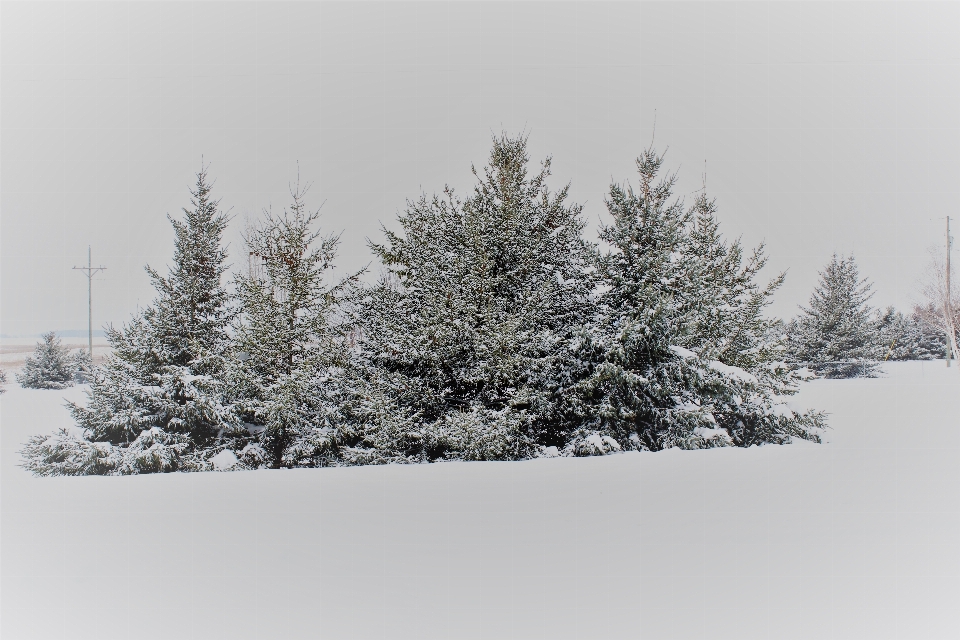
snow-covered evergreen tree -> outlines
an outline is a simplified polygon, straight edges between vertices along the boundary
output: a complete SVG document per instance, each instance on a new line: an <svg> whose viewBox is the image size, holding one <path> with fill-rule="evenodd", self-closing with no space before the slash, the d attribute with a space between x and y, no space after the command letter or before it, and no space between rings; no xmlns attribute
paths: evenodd
<svg viewBox="0 0 960 640"><path fill-rule="evenodd" d="M89 352L81 348L76 351L72 356L72 365L75 371L74 378L77 383L83 383L88 381L93 366L93 362Z"/></svg>
<svg viewBox="0 0 960 640"><path fill-rule="evenodd" d="M116 474L190 470L423 461L439 459L501 460L543 455L594 455L629 449L691 448L788 442L791 436L815 440L824 426L822 413L795 414L784 402L796 389L797 376L780 361L784 349L783 324L761 315L783 275L764 286L756 282L765 260L762 246L746 256L738 240L728 244L720 235L713 201L702 195L688 208L673 198L674 177L658 178L663 158L650 149L639 159L640 190L612 186L606 203L614 221L600 232L610 251L604 255L584 239L580 206L566 203L569 187L549 191L550 159L536 173L528 171L527 138L495 137L490 158L469 198L459 199L452 190L411 202L399 217L401 232L385 231L386 242L370 246L386 268L379 282L361 288L354 276L337 282L331 276L339 236L322 236L314 228L320 212L307 210L299 184L292 190L293 204L280 215L270 213L244 236L254 268L236 277L236 309L221 284L226 254L219 244L227 223L201 170L185 220L172 220L176 234L174 265L166 278L148 268L159 297L121 328L106 331L114 351L99 368L82 365L91 385L87 406L70 405L80 427L30 439L24 449L24 466L39 475Z"/></svg>
<svg viewBox="0 0 960 640"><path fill-rule="evenodd" d="M212 197L205 167L198 174L195 188L191 190L193 208L184 208L182 221L168 216L175 230L174 264L165 278L152 268L146 268L159 294L152 305L135 315L122 329L107 328L107 337L114 351L103 364L89 372L91 386L87 406L69 405L74 418L84 431L84 437L61 438L55 458L113 447L115 464L86 466L87 472L130 473L148 471L169 471L185 468L204 468L196 447L209 447L223 432L235 430L235 421L225 402L224 370L229 347L228 324L232 317L227 294L221 283L227 255L220 241L229 220ZM23 453L35 473L57 473L51 451L33 443ZM136 454L140 447L148 453Z"/></svg>
<svg viewBox="0 0 960 640"><path fill-rule="evenodd" d="M697 448L730 444L741 445L787 441L792 436L816 440L824 422L820 413L795 414L784 405L785 397L796 391L796 380L781 360L782 344L771 338L774 322L760 315L784 277L780 275L763 288L754 281L765 262L761 246L745 262L739 242L725 244L719 233L714 202L702 194L689 210L671 195L676 176L658 177L664 158L649 148L638 160L640 191L613 185L606 203L614 224L601 228L601 237L611 248L599 261L604 290L600 296L600 314L591 335L597 366L581 386L587 403L595 407L594 420L585 424L582 440L609 437L621 448L658 450L669 447Z"/></svg>
<svg viewBox="0 0 960 640"><path fill-rule="evenodd" d="M878 310L875 320L875 330L878 341L874 356L875 360L927 360L943 357L945 341L942 333L925 325L917 313L908 316L890 306L883 310Z"/></svg>
<svg viewBox="0 0 960 640"><path fill-rule="evenodd" d="M27 358L21 373L16 374L17 381L23 388L48 389L62 389L73 385L77 369L76 363L71 359L68 348L63 347L60 340L54 331L43 335L42 341L37 343L33 356Z"/></svg>
<svg viewBox="0 0 960 640"><path fill-rule="evenodd" d="M676 295L683 326L682 335L678 336L680 346L696 351L701 357L750 370L761 364L783 359L783 341L771 339L773 326L779 321L764 316L762 312L771 302L773 294L783 284L785 273L778 274L763 287L756 281L767 262L763 243L746 255L739 239L729 243L723 240L716 217L716 202L701 192L691 208L684 241L679 248L681 268L684 276L677 281L678 291Z"/></svg>
<svg viewBox="0 0 960 640"><path fill-rule="evenodd" d="M872 308L867 303L872 296L871 285L866 278L861 278L854 257L842 258L835 254L820 275L820 282L811 296L809 308L801 307L801 314L788 325L790 355L794 361L825 377L836 378L874 375L878 365L872 360L876 357L876 345L879 341L876 335Z"/></svg>
<svg viewBox="0 0 960 640"><path fill-rule="evenodd" d="M0 393L6 392L5 385L7 382L6 370L0 369Z"/></svg>
<svg viewBox="0 0 960 640"><path fill-rule="evenodd" d="M427 460L439 458L513 459L531 456L539 447L563 445L572 427L573 406L568 391L577 376L575 351L578 333L589 317L593 249L582 239L581 207L566 204L568 186L554 194L549 191L550 159L532 176L528 171L527 138L495 137L489 163L482 171L473 170L478 182L470 198L461 201L448 187L442 195L410 202L399 220L403 235L385 230L386 242L371 247L389 271L377 285L364 291L357 304L362 327L357 348L365 382L354 411L362 428L352 446L358 456Z"/></svg>
<svg viewBox="0 0 960 640"><path fill-rule="evenodd" d="M236 346L244 359L234 361L231 377L236 410L257 438L250 446L262 449L263 462L272 466L316 466L336 459L342 415L343 371L349 361L345 339L346 329L336 315L338 301L356 281L356 275L335 283L329 282L339 238L336 234L323 237L314 228L320 211L307 211L304 201L305 190L298 186L291 190L293 204L279 216L267 211L261 225L250 230L245 239L256 268L236 278L241 315L236 326Z"/></svg>
<svg viewBox="0 0 960 640"><path fill-rule="evenodd" d="M934 360L945 357L947 350L947 339L942 322L943 314L933 303L929 302L924 305L916 304L910 317L915 326L922 335L921 348L922 352L929 353Z"/></svg>

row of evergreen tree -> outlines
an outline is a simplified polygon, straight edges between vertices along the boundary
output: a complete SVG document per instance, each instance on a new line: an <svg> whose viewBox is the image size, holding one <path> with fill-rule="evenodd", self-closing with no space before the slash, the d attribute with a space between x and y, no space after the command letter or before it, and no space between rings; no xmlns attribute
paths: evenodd
<svg viewBox="0 0 960 640"><path fill-rule="evenodd" d="M398 218L400 233L384 229L385 242L369 245L386 269L375 283L330 278L339 238L316 231L318 212L307 210L299 184L292 192L292 205L280 214L269 213L245 237L252 268L235 275L231 292L225 286L227 254L221 242L228 223L202 169L182 220L170 218L176 234L173 265L166 277L147 268L158 292L155 301L123 326L106 331L114 353L92 370L88 404L69 406L80 428L32 438L22 450L25 467L38 474L118 474L223 468L296 467L446 460L511 460L550 455L597 455L615 451L740 446L819 438L826 421L820 412L795 413L785 404L801 377L784 361L788 342L782 324L762 315L784 275L764 285L756 281L766 261L762 245L750 252L720 236L713 201L701 192L689 207L674 197L675 175L661 176L662 155L647 149L637 161L638 187L612 185L605 203L613 221L601 229L599 246L585 240L581 206L567 202L568 188L549 191L550 158L530 172L525 138L495 137L488 166L473 171L478 183L469 197L461 199L452 189L410 202Z"/></svg>
<svg viewBox="0 0 960 640"><path fill-rule="evenodd" d="M820 275L820 279L807 307L801 307L800 315L787 323L787 359L798 366L802 365L818 375L831 378L874 376L878 370L880 360L928 360L943 356L946 349L946 336L940 329L930 324L919 307L909 317L891 307L876 311L869 306L872 286L866 278L861 278L854 256L838 257L835 253Z"/></svg>

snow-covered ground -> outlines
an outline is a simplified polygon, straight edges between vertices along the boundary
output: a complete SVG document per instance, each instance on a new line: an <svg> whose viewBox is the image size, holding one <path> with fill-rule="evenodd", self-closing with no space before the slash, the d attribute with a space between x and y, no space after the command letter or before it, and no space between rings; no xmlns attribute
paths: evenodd
<svg viewBox="0 0 960 640"><path fill-rule="evenodd" d="M828 442L693 452L629 453L589 459L556 458L514 463L446 463L430 465L161 475L136 477L34 478L18 467L17 450L31 433L47 433L70 422L61 398L81 399L81 390L33 391L10 384L0 400L2 481L0 578L3 638L184 639L396 638L651 639L683 638L922 639L960 638L960 371L941 362L887 364L885 379L807 382L795 404L831 412Z"/></svg>

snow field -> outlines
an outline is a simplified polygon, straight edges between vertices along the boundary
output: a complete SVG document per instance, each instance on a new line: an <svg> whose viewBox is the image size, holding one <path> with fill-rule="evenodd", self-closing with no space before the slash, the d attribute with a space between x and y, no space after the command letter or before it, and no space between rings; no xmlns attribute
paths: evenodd
<svg viewBox="0 0 960 640"><path fill-rule="evenodd" d="M25 390L12 383L0 399L0 583L3 638L204 638L525 638L647 638L919 639L960 637L960 371L935 362L885 363L886 378L806 382L792 406L830 411L826 443L548 459L526 461L107 477L34 478L18 467L17 451L28 436L71 424L62 399L82 400L82 387L58 391Z"/></svg>

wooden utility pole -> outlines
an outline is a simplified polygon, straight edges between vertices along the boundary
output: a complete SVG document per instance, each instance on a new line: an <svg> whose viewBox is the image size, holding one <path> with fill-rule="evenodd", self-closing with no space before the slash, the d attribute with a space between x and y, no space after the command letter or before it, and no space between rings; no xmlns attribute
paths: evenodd
<svg viewBox="0 0 960 640"><path fill-rule="evenodd" d="M92 362L93 358L92 339L92 276L98 272L107 269L102 266L96 268L92 268L91 249L88 244L88 267L72 267L76 270L85 271L88 278L88 338L89 354Z"/></svg>

